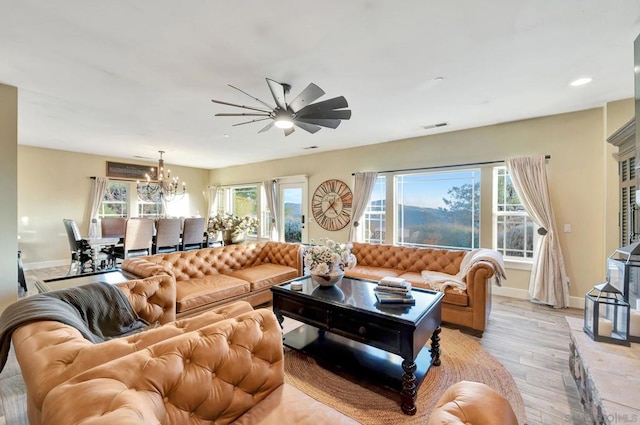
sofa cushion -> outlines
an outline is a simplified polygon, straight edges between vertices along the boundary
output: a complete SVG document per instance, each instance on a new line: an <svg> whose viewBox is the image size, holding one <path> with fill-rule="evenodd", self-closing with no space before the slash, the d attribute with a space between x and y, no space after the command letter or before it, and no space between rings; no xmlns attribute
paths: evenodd
<svg viewBox="0 0 640 425"><path fill-rule="evenodd" d="M199 278L193 278L186 281L177 282L176 288L177 296L177 312L180 313L208 304L213 303L236 296L248 293L250 290L250 286L249 282L231 276L218 274L208 276Z"/></svg>
<svg viewBox="0 0 640 425"><path fill-rule="evenodd" d="M469 298L467 292L457 288L447 287L444 292L444 298L441 302L465 307L469 305ZM409 281L412 285L414 287L433 290L425 281L421 274L422 273L409 272L401 275L399 277Z"/></svg>
<svg viewBox="0 0 640 425"><path fill-rule="evenodd" d="M265 263L260 265L245 268L231 272L228 275L250 282L250 290L254 291L290 280L299 276L297 269L276 264Z"/></svg>
<svg viewBox="0 0 640 425"><path fill-rule="evenodd" d="M344 274L348 277L353 277L357 278L374 280L378 281L384 277L395 277L399 276L401 272L393 269L377 267L357 265L354 269L348 270Z"/></svg>
<svg viewBox="0 0 640 425"><path fill-rule="evenodd" d="M359 423L336 410L314 399L291 385L285 383L272 392L235 421L230 424L235 425L281 425L285 423L303 425L331 424L332 425L355 425Z"/></svg>

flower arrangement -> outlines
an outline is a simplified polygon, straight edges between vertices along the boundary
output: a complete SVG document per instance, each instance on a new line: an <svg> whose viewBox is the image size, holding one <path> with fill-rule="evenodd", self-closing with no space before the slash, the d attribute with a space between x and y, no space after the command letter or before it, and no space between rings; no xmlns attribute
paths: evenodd
<svg viewBox="0 0 640 425"><path fill-rule="evenodd" d="M327 238L321 238L319 245L311 245L305 249L304 259L304 263L308 273L319 275L324 275L335 274L334 272L342 274L344 270L351 269L356 265L356 257L351 252L352 245L350 243L346 244L341 244Z"/></svg>
<svg viewBox="0 0 640 425"><path fill-rule="evenodd" d="M215 233L219 231L227 231L235 235L252 230L256 230L259 224L259 220L253 217L247 216L241 217L228 213L220 214L210 218L208 224L208 233Z"/></svg>

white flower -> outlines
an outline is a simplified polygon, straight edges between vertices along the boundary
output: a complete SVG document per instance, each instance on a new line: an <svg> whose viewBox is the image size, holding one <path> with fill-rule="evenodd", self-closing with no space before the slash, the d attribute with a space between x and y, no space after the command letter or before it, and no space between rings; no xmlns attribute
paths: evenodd
<svg viewBox="0 0 640 425"><path fill-rule="evenodd" d="M317 274L327 274L334 270L341 271L355 267L357 262L355 256L350 252L351 248L351 244L340 244L328 238L320 238L321 244L308 247L305 249L304 260L305 267L307 271Z"/></svg>

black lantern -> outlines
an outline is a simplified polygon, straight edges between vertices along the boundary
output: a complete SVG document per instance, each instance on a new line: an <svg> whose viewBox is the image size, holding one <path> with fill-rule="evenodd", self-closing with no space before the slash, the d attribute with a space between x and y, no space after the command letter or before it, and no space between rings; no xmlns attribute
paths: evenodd
<svg viewBox="0 0 640 425"><path fill-rule="evenodd" d="M584 331L595 341L611 343L621 345L630 346L629 337L629 328L630 306L620 291L610 284L608 278L607 281L595 286L586 294L585 299Z"/></svg>

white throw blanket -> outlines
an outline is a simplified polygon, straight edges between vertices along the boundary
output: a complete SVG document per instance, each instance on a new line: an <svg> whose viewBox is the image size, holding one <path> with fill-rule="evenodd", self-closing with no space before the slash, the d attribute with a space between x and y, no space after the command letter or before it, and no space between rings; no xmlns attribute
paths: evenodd
<svg viewBox="0 0 640 425"><path fill-rule="evenodd" d="M440 272L428 271L426 270L421 273L426 284L433 289L439 291L443 291L448 287L456 288L462 290L466 290L466 276L469 270L477 263L484 263L489 265L494 271L494 275L497 285L501 286L502 279L506 279L506 275L502 254L496 251L487 249L475 249L467 253L461 262L459 272L455 275Z"/></svg>

